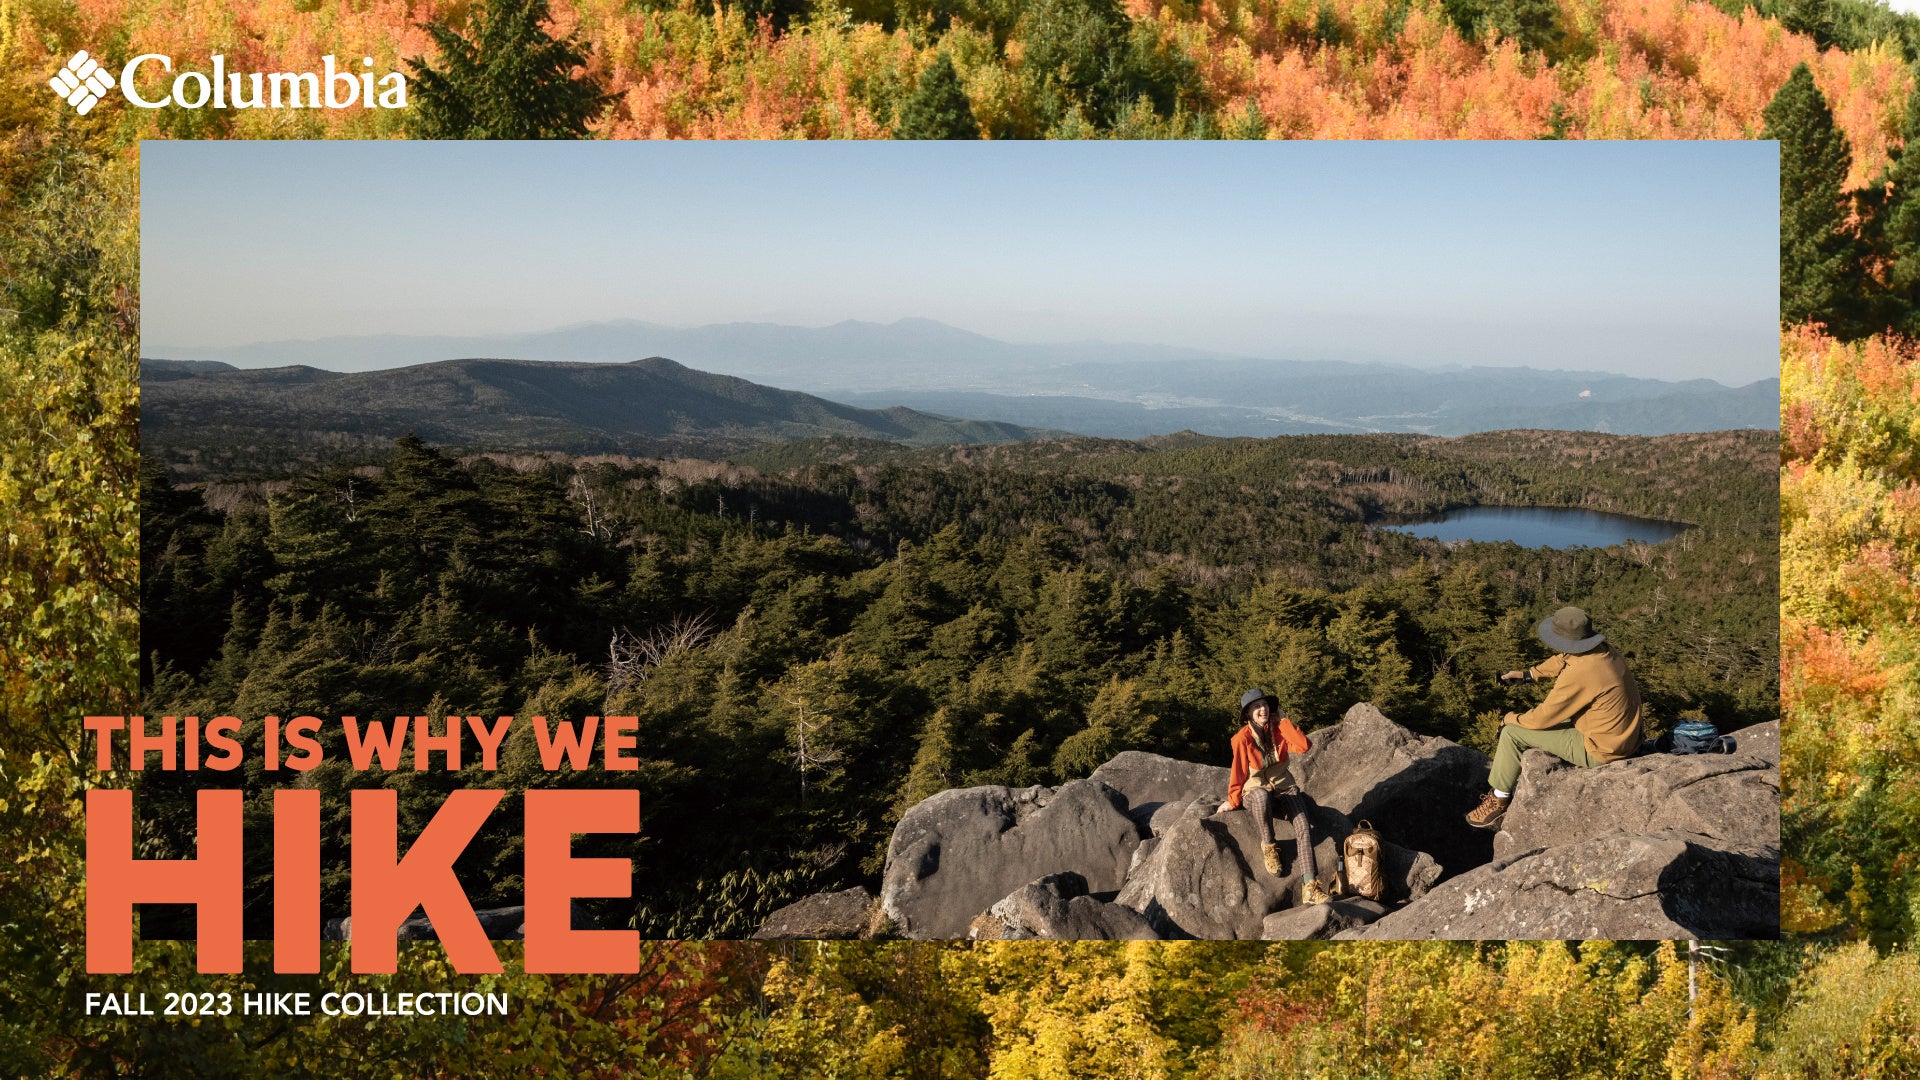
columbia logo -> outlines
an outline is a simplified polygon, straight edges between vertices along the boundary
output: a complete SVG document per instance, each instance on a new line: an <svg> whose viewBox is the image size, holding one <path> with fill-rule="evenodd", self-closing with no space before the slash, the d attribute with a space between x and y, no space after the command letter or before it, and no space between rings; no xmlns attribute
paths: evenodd
<svg viewBox="0 0 1920 1080"><path fill-rule="evenodd" d="M49 85L56 94L83 115L89 112L113 87L113 81L97 60L83 50L76 53L50 81Z"/></svg>
<svg viewBox="0 0 1920 1080"><path fill-rule="evenodd" d="M359 72L346 67L331 54L321 57L321 71L256 73L227 71L224 54L210 55L210 71L176 69L172 56L153 52L131 58L117 76L83 50L78 52L48 81L53 92L83 115L116 90L133 106L144 109L176 108L251 109L261 108L390 109L407 107L405 78L400 72L388 72L376 78L374 57L362 57ZM170 92L153 101L142 95L166 85ZM158 75L172 75L171 84L161 84Z"/></svg>

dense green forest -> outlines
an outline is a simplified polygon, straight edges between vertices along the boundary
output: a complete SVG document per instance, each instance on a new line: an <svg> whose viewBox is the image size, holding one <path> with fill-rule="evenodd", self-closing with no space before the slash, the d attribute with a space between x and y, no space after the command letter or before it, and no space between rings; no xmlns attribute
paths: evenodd
<svg viewBox="0 0 1920 1080"><path fill-rule="evenodd" d="M342 466L279 481L177 486L151 464L141 484L144 713L242 717L257 744L263 716L638 715L644 764L637 775L541 772L529 726L517 724L497 773L353 773L340 753L302 780L328 793L326 910L345 915L347 788L387 783L401 790L403 831L419 829L453 786L492 784L510 793L459 869L477 901L518 901L518 792L549 784L638 784L646 801L644 837L590 837L579 853L634 858L638 904L604 907L601 917L664 937L743 934L776 902L876 877L892 825L913 802L953 785L1054 783L1083 775L1124 748L1224 763L1238 690L1268 684L1309 731L1367 700L1413 728L1489 748L1501 712L1540 692L1499 689L1492 674L1544 656L1531 625L1562 603L1581 603L1632 658L1656 725L1699 711L1729 729L1774 718L1778 707L1777 436L1759 431L1631 438L1572 432L1505 432L1450 440L1401 435L1047 442L922 450L849 440L787 443L740 461L465 457L405 437L378 466ZM1581 506L1686 522L1693 527L1666 544L1552 551L1497 544L1444 545L1377 528L1392 517L1474 504ZM264 831L270 783L254 762L238 773L144 773L140 800L152 857L191 852L192 790L207 783L245 784ZM271 897L260 887L249 914L265 931Z"/></svg>

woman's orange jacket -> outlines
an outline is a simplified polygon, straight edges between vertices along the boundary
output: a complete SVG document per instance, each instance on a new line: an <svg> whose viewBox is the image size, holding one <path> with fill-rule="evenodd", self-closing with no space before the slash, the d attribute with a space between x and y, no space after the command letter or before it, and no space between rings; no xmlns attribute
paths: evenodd
<svg viewBox="0 0 1920 1080"><path fill-rule="evenodd" d="M1248 777L1259 771L1264 763L1262 753L1254 737L1251 724L1244 724L1231 740L1231 769L1227 803L1230 808L1240 807L1243 788ZM1288 718L1282 717L1277 722L1273 740L1279 762L1284 764L1292 753L1302 753L1309 749L1309 740Z"/></svg>

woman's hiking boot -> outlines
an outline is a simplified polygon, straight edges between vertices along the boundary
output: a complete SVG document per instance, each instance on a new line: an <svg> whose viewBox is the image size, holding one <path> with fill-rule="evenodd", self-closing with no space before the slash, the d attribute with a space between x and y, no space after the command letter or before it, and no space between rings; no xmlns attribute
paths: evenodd
<svg viewBox="0 0 1920 1080"><path fill-rule="evenodd" d="M1466 815L1466 820L1471 826L1479 828L1493 828L1502 820L1510 802L1510 797L1501 797L1490 792L1483 797L1480 804Z"/></svg>
<svg viewBox="0 0 1920 1080"><path fill-rule="evenodd" d="M1279 855L1278 844L1273 842L1266 842L1261 845L1262 856L1264 865L1267 871L1276 878L1282 876L1282 866Z"/></svg>

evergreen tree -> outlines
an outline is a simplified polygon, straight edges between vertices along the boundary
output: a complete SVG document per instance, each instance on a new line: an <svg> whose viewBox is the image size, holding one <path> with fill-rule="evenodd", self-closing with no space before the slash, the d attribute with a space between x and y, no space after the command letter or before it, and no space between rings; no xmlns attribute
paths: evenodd
<svg viewBox="0 0 1920 1080"><path fill-rule="evenodd" d="M1821 321L1837 336L1854 337L1863 334L1860 313L1865 291L1859 242L1846 228L1846 197L1843 188L1850 162L1848 146L1806 64L1798 65L1765 110L1763 138L1779 140L1781 159L1781 320L1787 324Z"/></svg>
<svg viewBox="0 0 1920 1080"><path fill-rule="evenodd" d="M1822 48L1830 47L1834 42L1835 16L1832 0L1786 0L1778 8L1781 24L1788 30L1812 37L1816 44Z"/></svg>
<svg viewBox="0 0 1920 1080"><path fill-rule="evenodd" d="M1144 96L1159 116L1170 116L1184 88L1193 78L1192 60L1159 44L1150 22L1136 26L1117 0L1032 0L1019 19L1019 37L1025 49L1021 66L1033 82L1044 114L1056 126L1051 137L1063 137L1074 130L1112 128Z"/></svg>
<svg viewBox="0 0 1920 1080"><path fill-rule="evenodd" d="M1524 48L1538 51L1547 49L1558 40L1559 4L1554 0L1490 0L1482 17L1481 32L1491 30L1503 38L1515 40Z"/></svg>
<svg viewBox="0 0 1920 1080"><path fill-rule="evenodd" d="M1336 46L1345 42L1345 33L1336 10L1330 0L1323 0L1316 12L1312 27L1312 36L1323 45Z"/></svg>
<svg viewBox="0 0 1920 1080"><path fill-rule="evenodd" d="M1087 776L1122 750L1148 748L1150 735L1157 719L1134 680L1122 681L1116 677L1099 690L1087 711L1086 726L1063 740L1054 754L1053 769L1056 778L1063 782Z"/></svg>
<svg viewBox="0 0 1920 1080"><path fill-rule="evenodd" d="M894 139L979 139L979 130L968 100L948 53L942 52L921 76L915 89L902 105L893 134Z"/></svg>
<svg viewBox="0 0 1920 1080"><path fill-rule="evenodd" d="M587 62L582 46L572 36L556 39L542 27L549 19L547 0L484 0L470 17L471 39L436 21L423 25L440 50L444 67L435 68L419 57L407 61L414 72L415 97L412 112L412 135L422 138L463 139L545 139L582 137L604 98L591 80L573 78L572 71Z"/></svg>
<svg viewBox="0 0 1920 1080"><path fill-rule="evenodd" d="M890 820L896 820L920 801L957 784L959 780L958 747L962 734L949 710L943 707L938 709L927 719L919 735L915 757L907 777L899 789L889 815Z"/></svg>
<svg viewBox="0 0 1920 1080"><path fill-rule="evenodd" d="M1920 88L1909 98L1903 129L1904 146L1897 152L1880 186L1889 190L1883 211L1876 216L1876 240L1888 269L1883 321L1911 335L1920 330Z"/></svg>

